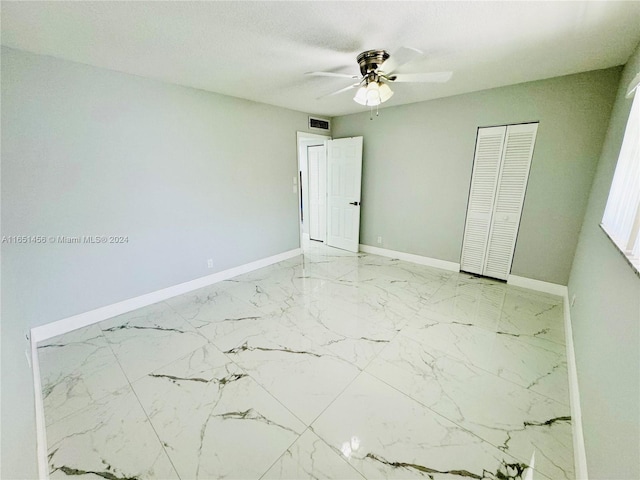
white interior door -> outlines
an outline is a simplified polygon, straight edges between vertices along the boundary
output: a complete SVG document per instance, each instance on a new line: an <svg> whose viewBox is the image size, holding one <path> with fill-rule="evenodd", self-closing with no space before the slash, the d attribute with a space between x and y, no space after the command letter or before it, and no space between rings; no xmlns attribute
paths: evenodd
<svg viewBox="0 0 640 480"><path fill-rule="evenodd" d="M501 161L506 131L505 125L500 127L480 128L478 130L469 197L461 260L461 270L472 273L483 275L488 240Z"/></svg>
<svg viewBox="0 0 640 480"><path fill-rule="evenodd" d="M327 192L328 204L327 245L358 253L359 246L360 204L362 165L362 153L363 137L346 138L327 141Z"/></svg>
<svg viewBox="0 0 640 480"><path fill-rule="evenodd" d="M309 184L309 234L311 240L326 241L326 226L327 206L326 202L327 192L327 164L324 144L316 146L309 146L307 149Z"/></svg>

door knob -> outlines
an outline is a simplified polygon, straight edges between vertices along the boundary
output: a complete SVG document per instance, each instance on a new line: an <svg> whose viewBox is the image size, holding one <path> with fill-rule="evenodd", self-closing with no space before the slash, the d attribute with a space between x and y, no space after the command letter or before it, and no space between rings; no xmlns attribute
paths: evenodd
<svg viewBox="0 0 640 480"><path fill-rule="evenodd" d="M353 205L357 206L360 205L360 202L354 201L356 202L351 202L348 204Z"/></svg>

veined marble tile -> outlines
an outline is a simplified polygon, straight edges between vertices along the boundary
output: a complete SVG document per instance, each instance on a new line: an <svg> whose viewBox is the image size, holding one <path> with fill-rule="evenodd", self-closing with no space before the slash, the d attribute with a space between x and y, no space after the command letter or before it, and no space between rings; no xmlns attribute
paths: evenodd
<svg viewBox="0 0 640 480"><path fill-rule="evenodd" d="M235 313L240 308L246 307L249 305L244 301L227 293L228 285L224 290L214 289L207 287L175 297L169 299L164 302L183 318L196 326L217 321Z"/></svg>
<svg viewBox="0 0 640 480"><path fill-rule="evenodd" d="M377 285L340 280L333 282L329 282L323 286L322 290L316 294L310 302L316 304L318 309L322 309L329 305L336 307L341 310L379 324L390 330L398 330L407 324L407 318L415 315L418 309L417 304L420 300L417 298L414 304L407 303L406 298L402 298L394 293L385 290Z"/></svg>
<svg viewBox="0 0 640 480"><path fill-rule="evenodd" d="M517 460L377 379L363 372L312 425L311 429L331 446L334 451L339 452L366 478L430 478L434 479L469 478L501 478L522 479L527 465Z"/></svg>
<svg viewBox="0 0 640 480"><path fill-rule="evenodd" d="M321 347L304 336L280 326L272 324L260 333L251 336L247 339L235 337L221 339L214 342L230 359L237 363L261 385L307 425L314 419L331 403L344 387L356 377L360 371L357 367Z"/></svg>
<svg viewBox="0 0 640 480"><path fill-rule="evenodd" d="M562 298L555 296L526 290L489 279L476 277L461 273L453 276L431 297L424 307L424 311L438 313L454 321L476 325L486 329L524 338L541 338L564 345L564 324Z"/></svg>
<svg viewBox="0 0 640 480"><path fill-rule="evenodd" d="M305 429L304 425L235 364L211 345L206 345L185 357L136 381L133 386L180 476L185 479L232 478L259 478Z"/></svg>
<svg viewBox="0 0 640 480"><path fill-rule="evenodd" d="M422 282L400 279L384 276L380 276L371 281L365 280L364 285L370 285L383 290L398 300L408 304L412 304L415 308L419 308L428 303L429 299L443 286L440 278L433 281Z"/></svg>
<svg viewBox="0 0 640 480"><path fill-rule="evenodd" d="M400 260L368 255L359 262L358 269L343 278L355 281L364 281L381 276L412 283L426 285L443 285L454 273L422 265L414 264Z"/></svg>
<svg viewBox="0 0 640 480"><path fill-rule="evenodd" d="M363 480L362 476L347 462L343 456L333 450L322 440L310 430L306 430L294 444L289 447L286 451L261 479L265 480L278 479L284 480L319 479L358 479Z"/></svg>
<svg viewBox="0 0 640 480"><path fill-rule="evenodd" d="M498 329L507 292L507 285L496 281L469 276L465 274L453 274L447 282L431 296L423 307L422 312L427 316L431 313L435 313L452 321L471 324L493 331Z"/></svg>
<svg viewBox="0 0 640 480"><path fill-rule="evenodd" d="M523 387L500 378L473 365L453 358L432 347L426 347L419 342L404 336L400 335L382 351L378 357L367 367L367 371L457 424L525 463L530 460L535 451L536 470L554 479L573 478L573 455L570 407L533 392Z"/></svg>
<svg viewBox="0 0 640 480"><path fill-rule="evenodd" d="M298 293L289 289L283 288L275 282L268 280L244 280L240 278L236 278L224 281L229 284L227 292L237 298L239 298L265 313L271 313L280 311L284 306L295 303Z"/></svg>
<svg viewBox="0 0 640 480"><path fill-rule="evenodd" d="M106 341L94 327L66 335L39 350L45 392L50 398L45 403L53 477L74 475L89 478L207 478L359 478L355 469L365 478L524 478L524 465L535 450L536 478L564 479L572 474L565 466L571 455L568 388L561 299L462 273L453 273L375 255L357 254L314 245L305 254L98 324ZM152 423L146 420L128 387L117 390L129 378ZM114 369L120 362L124 375Z"/></svg>
<svg viewBox="0 0 640 480"><path fill-rule="evenodd" d="M397 335L397 331L388 329L376 322L343 311L329 304L325 304L319 310L318 305L300 306L294 306L272 317L280 326L307 338L314 343L319 345L328 351L360 368L364 368L390 340Z"/></svg>
<svg viewBox="0 0 640 480"><path fill-rule="evenodd" d="M248 280L254 282L262 288L266 286L277 287L276 293L283 294L279 292L284 292L285 296L296 297L311 295L320 290L326 282L336 280L347 271L356 267L340 264L336 265L332 262L313 262L305 260L299 264L272 271L270 275L266 276L262 276ZM238 278L239 281L248 281L246 279Z"/></svg>
<svg viewBox="0 0 640 480"><path fill-rule="evenodd" d="M557 296L543 295L525 291L518 288L510 288L507 293L503 307L503 313L498 327L498 331L508 334L521 337L526 340L528 338L538 338L548 340L565 346L564 329L563 298Z"/></svg>
<svg viewBox="0 0 640 480"><path fill-rule="evenodd" d="M47 426L48 458L50 478L54 479L74 477L91 479L100 477L108 479L175 479L179 478L141 407L129 386L100 399L82 410L59 421Z"/></svg>
<svg viewBox="0 0 640 480"><path fill-rule="evenodd" d="M300 255L295 257L263 267L259 269L236 276L235 279L243 281L272 279L293 269L304 263L305 259L303 255Z"/></svg>
<svg viewBox="0 0 640 480"><path fill-rule="evenodd" d="M423 326L412 325L401 331L402 335L418 340L426 349L435 348L505 379L560 402L569 405L568 378L565 349L561 345L541 339L521 338L489 331L471 324L457 323L433 323L427 320Z"/></svg>
<svg viewBox="0 0 640 480"><path fill-rule="evenodd" d="M85 407L106 395L128 384L127 380L100 329L95 324L48 340L38 345L38 351L46 425L50 424Z"/></svg>
<svg viewBox="0 0 640 480"><path fill-rule="evenodd" d="M165 364L170 362L201 346L207 342L205 337L197 333L194 327L176 313L166 304L161 302L99 323L101 329L129 380L133 381Z"/></svg>
<svg viewBox="0 0 640 480"><path fill-rule="evenodd" d="M331 279L336 279L344 276L355 270L359 266L360 256L340 256L326 257L322 256L318 257L311 255L305 255L300 265L297 273L304 276L314 276Z"/></svg>
<svg viewBox="0 0 640 480"><path fill-rule="evenodd" d="M268 316L264 311L226 292L213 295L203 295L197 293L184 295L185 299L175 302L169 302L173 309L182 316L186 318L199 334L210 340L213 340L230 333L246 324L258 323Z"/></svg>
<svg viewBox="0 0 640 480"><path fill-rule="evenodd" d="M314 304L303 306L297 305L284 307L281 312L263 316L241 316L212 324L199 330L222 350L228 350L248 342L260 341L268 337L273 340L278 340L278 335L285 337L293 335L300 337L307 347L322 354L331 353L363 369L388 341L395 336L398 332L386 329L376 323L342 311L329 305L321 308Z"/></svg>

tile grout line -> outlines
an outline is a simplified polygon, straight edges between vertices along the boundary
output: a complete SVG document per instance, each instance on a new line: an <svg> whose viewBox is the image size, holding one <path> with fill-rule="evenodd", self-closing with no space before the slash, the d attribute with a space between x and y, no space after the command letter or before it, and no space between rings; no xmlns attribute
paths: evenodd
<svg viewBox="0 0 640 480"><path fill-rule="evenodd" d="M137 393L134 388L132 382L124 370L120 361L112 348L111 344L105 336L105 339L111 351L114 356L119 367L127 380L130 389L144 414L156 437L162 449L178 478L181 479L180 475L171 457L167 451L165 446L147 412L139 398ZM102 329L100 329L103 336L104 336Z"/></svg>

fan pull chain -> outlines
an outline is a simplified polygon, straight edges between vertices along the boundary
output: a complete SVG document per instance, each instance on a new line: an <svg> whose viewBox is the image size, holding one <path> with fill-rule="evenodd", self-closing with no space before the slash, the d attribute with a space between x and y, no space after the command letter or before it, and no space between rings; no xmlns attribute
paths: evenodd
<svg viewBox="0 0 640 480"><path fill-rule="evenodd" d="M370 120L373 120L373 106L370 106ZM376 117L380 116L379 115L379 105L376 105Z"/></svg>

